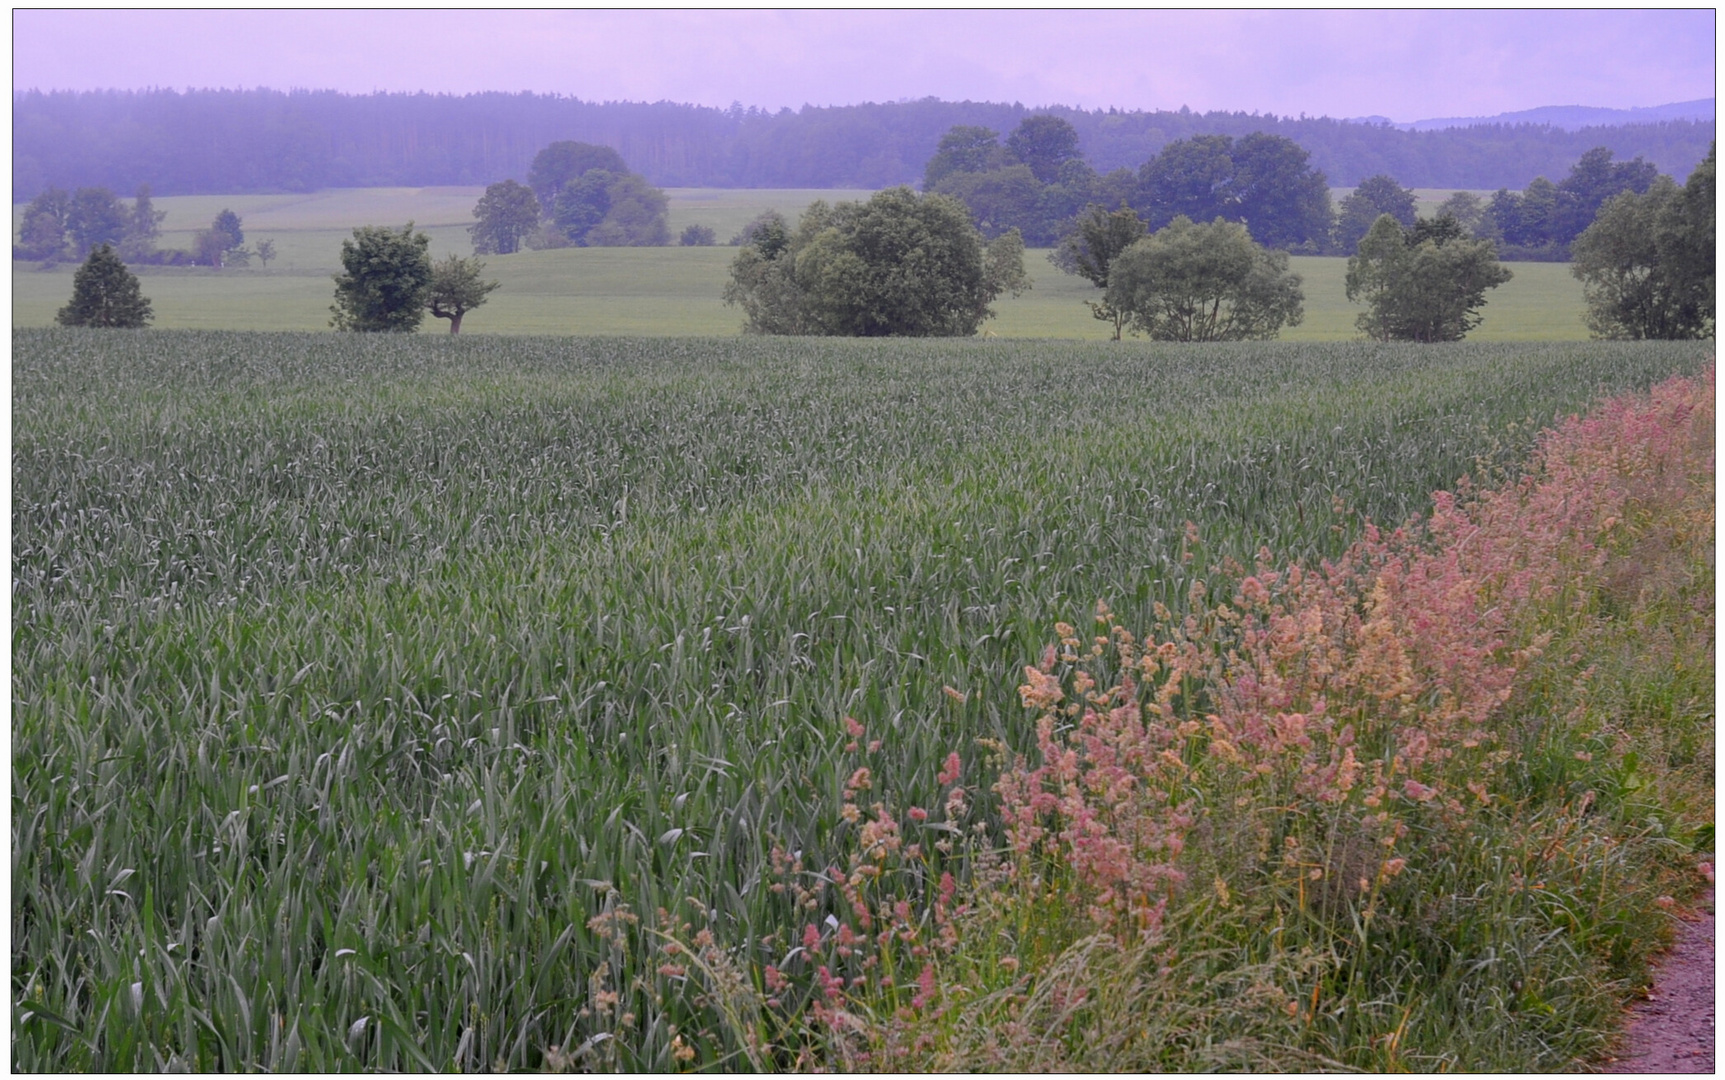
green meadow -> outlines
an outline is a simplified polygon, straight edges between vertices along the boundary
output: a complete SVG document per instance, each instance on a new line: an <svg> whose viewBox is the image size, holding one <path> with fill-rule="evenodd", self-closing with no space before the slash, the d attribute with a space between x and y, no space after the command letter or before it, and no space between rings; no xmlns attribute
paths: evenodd
<svg viewBox="0 0 1725 1080"><path fill-rule="evenodd" d="M188 248L193 234L225 207L241 215L248 242L273 239L279 256L267 266L225 270L138 267L159 329L327 330L341 241L358 225L414 223L431 237L433 256L472 253L466 230L481 188L340 189L308 195L163 197L155 205L168 213L160 246ZM721 246L710 248L570 248L487 258L487 273L504 286L463 323L467 333L525 335L724 336L738 333L742 316L720 300L733 250L722 245L760 211L773 207L793 218L812 201L866 198L867 191L671 189L670 228L674 238L690 223L713 227ZM1586 341L1581 288L1563 264L1516 263L1513 281L1489 293L1482 323L1469 337L1481 341ZM1025 255L1034 288L1021 296L996 302L997 317L984 325L984 336L1102 340L1111 332L1091 318L1084 302L1097 294L1087 282L1052 267L1044 250ZM1305 279L1306 319L1281 335L1288 341L1347 341L1358 337L1354 321L1361 309L1345 300L1345 259L1301 257L1292 262ZM31 263L13 263L13 326L47 327L70 296L72 265L44 272ZM443 325L428 318L422 332L436 332Z"/></svg>
<svg viewBox="0 0 1725 1080"><path fill-rule="evenodd" d="M847 715L881 739L873 782L913 805L938 806L942 759L960 752L976 785L980 739L1033 753L1036 738L1015 687L1064 620L1081 623L1103 598L1128 626L1149 626L1159 603L1181 612L1206 561L1335 556L1368 517L1397 523L1465 473L1515 467L1537 428L1609 394L1710 365L1712 343L1158 346L1141 343L293 334L15 329L13 334L12 1061L23 1071L741 1068L759 1063L711 984L673 966L647 928L694 920L745 970L788 964L826 915L770 888L776 847L824 868L854 839L839 810L854 761L841 748ZM1621 914L1604 896L1511 927L1481 915L1479 938L1449 942L1441 929L1469 916L1467 878L1408 925L1439 927L1433 983L1407 983L1407 1012L1373 1001L1339 938L1289 924L1333 1009L1305 1026L1299 1044L1363 1068L1557 1069L1598 1050L1637 951L1602 967ZM521 255L645 282L655 259L722 266L724 251ZM1315 1068L1320 1059L1265 1046L1256 1067ZM1180 558L1187 521L1203 535L1204 561ZM1391 953L1371 978L1402 979Z"/></svg>

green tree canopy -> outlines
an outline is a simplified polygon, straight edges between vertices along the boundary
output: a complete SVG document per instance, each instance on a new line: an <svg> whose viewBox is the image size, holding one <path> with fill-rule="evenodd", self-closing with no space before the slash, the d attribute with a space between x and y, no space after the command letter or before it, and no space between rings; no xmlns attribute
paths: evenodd
<svg viewBox="0 0 1725 1080"><path fill-rule="evenodd" d="M1232 209L1230 217L1246 225L1255 241L1273 249L1306 245L1313 254L1327 246L1334 216L1326 176L1309 165L1309 154L1291 139L1256 131L1236 141L1230 154L1234 170L1227 186Z"/></svg>
<svg viewBox="0 0 1725 1080"><path fill-rule="evenodd" d="M1435 342L1460 340L1480 321L1485 291L1511 279L1512 273L1498 262L1492 242L1467 238L1458 222L1444 217L1408 228L1387 213L1380 216L1359 244L1357 252L1349 261L1346 280L1347 299L1366 302L1368 309L1357 318L1357 325L1372 339Z"/></svg>
<svg viewBox="0 0 1725 1080"><path fill-rule="evenodd" d="M662 246L670 242L667 195L637 175L601 169L593 169L566 183L552 204L552 219L558 230L569 240L583 246Z"/></svg>
<svg viewBox="0 0 1725 1080"><path fill-rule="evenodd" d="M567 239L579 244L585 241L588 233L604 219L611 207L610 184L622 174L603 169L592 169L566 182L556 195L551 208L552 220Z"/></svg>
<svg viewBox="0 0 1725 1080"><path fill-rule="evenodd" d="M790 244L791 228L784 216L774 209L764 210L742 228L730 242L731 246L754 246L766 259L776 259Z"/></svg>
<svg viewBox="0 0 1725 1080"><path fill-rule="evenodd" d="M663 191L649 184L644 178L632 173L613 176L604 189L608 207L602 219L587 232L582 242L587 246L663 246L670 242L668 218L668 198Z"/></svg>
<svg viewBox="0 0 1725 1080"><path fill-rule="evenodd" d="M343 241L340 257L346 272L334 277L336 287L331 326L343 331L380 332L413 332L424 318L434 270L428 252L429 236L415 232L411 221L398 232L385 227L371 226L356 228L352 239Z"/></svg>
<svg viewBox="0 0 1725 1080"><path fill-rule="evenodd" d="M679 236L679 246L713 246L716 242L716 233L712 227L700 224L689 224Z"/></svg>
<svg viewBox="0 0 1725 1080"><path fill-rule="evenodd" d="M1712 150L1683 188L1661 176L1643 193L1625 192L1608 199L1593 222L1572 245L1572 273L1583 283L1589 327L1597 337L1621 339L1685 339L1711 337L1715 332L1715 158Z"/></svg>
<svg viewBox="0 0 1725 1080"><path fill-rule="evenodd" d="M1568 253L1568 246L1591 224L1606 201L1623 192L1645 193L1658 175L1656 167L1639 156L1627 162L1614 162L1611 149L1596 146L1582 155L1562 182L1554 184L1543 176L1534 178L1520 194L1503 188L1493 195L1479 233L1500 239L1516 257L1563 259Z"/></svg>
<svg viewBox="0 0 1725 1080"><path fill-rule="evenodd" d="M1109 283L1109 269L1120 253L1145 236L1147 228L1134 211L1124 204L1111 214L1101 204L1092 204L1077 218L1076 225L1050 256L1050 261L1066 272L1083 277L1097 287L1105 290ZM1126 313L1104 302L1086 301L1096 319L1111 323L1114 329L1114 340L1121 340Z"/></svg>
<svg viewBox="0 0 1725 1080"><path fill-rule="evenodd" d="M142 328L152 319L151 302L142 296L140 282L108 244L103 244L92 251L84 263L74 274L72 299L56 315L57 322L65 326L124 328Z"/></svg>
<svg viewBox="0 0 1725 1080"><path fill-rule="evenodd" d="M1335 231L1335 245L1341 252L1352 252L1381 215L1388 214L1405 228L1415 225L1417 201L1413 190L1402 187L1393 177L1380 173L1362 181L1355 190L1341 200Z"/></svg>
<svg viewBox="0 0 1725 1080"><path fill-rule="evenodd" d="M66 227L80 256L86 255L96 247L105 244L117 247L125 237L129 223L128 212L109 189L98 187L79 188L72 197L66 218Z"/></svg>
<svg viewBox="0 0 1725 1080"><path fill-rule="evenodd" d="M155 250L155 243L160 234L160 225L167 212L154 210L150 184L139 184L133 205L126 216L126 225L119 249L122 259L133 261L150 259Z"/></svg>
<svg viewBox="0 0 1725 1080"><path fill-rule="evenodd" d="M950 173L934 187L934 192L956 198L969 209L972 222L986 238L997 236L1013 228L1023 229L1027 226L1040 233L1040 209L1044 188L1037 180L1029 167L1023 164L1014 164L983 172L961 171Z"/></svg>
<svg viewBox="0 0 1725 1080"><path fill-rule="evenodd" d="M1057 182L1062 167L1067 161L1080 160L1078 131L1067 121L1054 115L1040 114L1030 116L1021 121L1007 139L1005 148L1014 160L1027 166L1038 181L1045 185Z"/></svg>
<svg viewBox="0 0 1725 1080"><path fill-rule="evenodd" d="M1182 215L1193 221L1229 220L1246 224L1253 237L1268 246L1286 248L1301 245L1316 251L1327 245L1333 216L1325 176L1310 166L1307 152L1285 137L1255 131L1237 140L1228 135L1200 135L1171 142L1141 167L1132 206L1155 229Z"/></svg>
<svg viewBox="0 0 1725 1080"><path fill-rule="evenodd" d="M485 282L481 276L484 265L477 257L466 259L452 255L434 264L426 300L427 308L434 317L450 320L450 335L459 334L464 315L486 302L489 293L501 287L498 281Z"/></svg>
<svg viewBox="0 0 1725 1080"><path fill-rule="evenodd" d="M957 125L948 130L942 137L935 153L926 164L923 181L923 191L933 191L941 180L954 173L973 173L990 171L1003 164L1004 152L998 141L998 132L986 127L973 125Z"/></svg>
<svg viewBox="0 0 1725 1080"><path fill-rule="evenodd" d="M869 336L969 336L992 314L989 304L1003 292L1016 293L1030 286L1023 269L1021 236L1011 231L986 246L959 201L939 194L918 195L906 186L879 192L866 203L812 204L788 237L775 222L765 222L734 260L724 300L745 310L745 330L752 333Z"/></svg>
<svg viewBox="0 0 1725 1080"><path fill-rule="evenodd" d="M552 142L537 154L529 168L527 183L537 197L543 210L549 211L555 199L567 183L594 169L599 169L621 175L630 171L622 158L612 147L573 141Z"/></svg>
<svg viewBox="0 0 1725 1080"><path fill-rule="evenodd" d="M244 246L245 240L241 218L230 209L224 208L215 217L211 226L211 231L228 238L227 249L235 249Z"/></svg>
<svg viewBox="0 0 1725 1080"><path fill-rule="evenodd" d="M1440 204L1437 212L1440 217L1446 216L1454 219L1468 235L1479 236L1485 219L1486 203L1476 194L1469 191L1455 191Z"/></svg>
<svg viewBox="0 0 1725 1080"><path fill-rule="evenodd" d="M1257 245L1244 225L1220 219L1202 226L1180 215L1166 227L1131 244L1114 259L1109 269L1105 303L1124 313L1131 329L1155 340L1176 341L1256 340L1274 338L1284 325L1297 325L1303 317L1301 277L1288 271L1289 255Z"/></svg>
<svg viewBox="0 0 1725 1080"><path fill-rule="evenodd" d="M538 199L530 188L510 179L488 186L472 212L477 222L468 229L476 253L505 255L517 252L523 239L534 231L540 221L541 207Z"/></svg>
<svg viewBox="0 0 1725 1080"><path fill-rule="evenodd" d="M15 248L15 258L36 259L51 259L60 255L66 244L67 219L71 206L71 197L63 190L49 186L27 204L22 215L19 242Z"/></svg>
<svg viewBox="0 0 1725 1080"><path fill-rule="evenodd" d="M1225 189L1234 169L1231 153L1233 141L1228 135L1199 135L1186 139L1173 140L1140 167L1138 189L1132 205L1153 229L1163 227L1180 215L1194 221L1207 221L1227 216L1229 209Z"/></svg>

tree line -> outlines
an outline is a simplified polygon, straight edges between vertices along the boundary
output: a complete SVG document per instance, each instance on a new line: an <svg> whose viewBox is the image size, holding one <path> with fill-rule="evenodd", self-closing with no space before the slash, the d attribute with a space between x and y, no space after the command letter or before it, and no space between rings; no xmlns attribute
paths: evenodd
<svg viewBox="0 0 1725 1080"><path fill-rule="evenodd" d="M986 240L971 208L953 194L898 186L862 202L812 203L795 227L771 210L744 228L722 297L744 311L746 333L853 336L968 336L976 333L996 298L1028 289L1022 232L1013 226ZM1156 228L1123 200L1117 211L1093 201L1079 214L1050 259L1103 291L1091 312L1115 328L1163 341L1219 341L1273 338L1303 318L1303 285L1285 250L1256 241L1246 223L1218 214L1206 223L1179 212ZM1583 283L1589 327L1598 338L1699 338L1715 334L1715 149L1683 185L1659 175L1635 191L1641 168L1615 172L1608 153L1584 159L1568 180L1592 175L1615 187L1574 241L1574 275ZM1346 216L1364 216L1371 198L1394 203L1376 214L1347 262L1346 297L1366 305L1356 324L1370 339L1427 342L1459 341L1478 324L1486 293L1514 276L1498 260L1495 242L1453 212L1478 206L1451 199L1434 219L1413 219L1411 192L1387 180L1351 194ZM433 267L427 237L409 224L399 232L368 225L343 244L331 326L346 331L411 331L429 314L450 320L450 332L499 285L482 279L482 262L452 255ZM474 245L493 252L549 227L564 242L604 230L617 203L587 204L631 176L606 148L567 142L548 146L536 159L526 187L510 180L492 186L475 211ZM988 140L962 132L930 166L937 188L970 164L1059 180L1070 173L1072 142L1057 124L1031 124L1008 139L1009 165ZM103 241L75 275L73 300L58 316L63 324L138 327L150 321L149 303L111 245ZM1264 205L1299 208L1303 201L1257 192ZM549 218L534 187L552 194ZM636 210L613 224L621 237ZM504 211L519 212L505 237ZM662 217L652 233L663 244Z"/></svg>
<svg viewBox="0 0 1725 1080"><path fill-rule="evenodd" d="M990 237L1016 227L1031 246L1052 247L1071 232L1078 212L1088 205L1130 206L1154 230L1181 216L1202 223L1220 218L1245 224L1259 243L1300 254L1351 254L1380 215L1389 214L1410 229L1415 223L1416 194L1385 172L1366 178L1334 207L1328 178L1303 147L1284 137L1256 130L1243 136L1200 135L1171 142L1139 166L1099 173L1081 157L1079 132L1059 116L1038 114L1024 118L1003 142L991 128L961 124L946 132L925 167L922 189L954 196L969 207L975 224ZM1645 192L1660 173L1642 157L1619 163L1607 146L1585 151L1559 183L1536 176L1521 193L1501 188L1487 201L1469 192L1457 192L1442 207L1474 237L1494 241L1500 258L1563 261L1571 245L1610 197L1626 191Z"/></svg>
<svg viewBox="0 0 1725 1080"><path fill-rule="evenodd" d="M254 247L246 246L241 218L230 209L222 209L207 228L194 233L191 249L159 249L160 225L167 212L155 210L150 186L142 183L129 207L106 187L81 188L71 194L53 186L41 192L27 204L22 215L18 240L13 246L13 259L37 261L50 265L65 260L86 258L96 247L111 247L126 264L227 267L248 265L255 256L264 267L276 256L274 240L259 240Z"/></svg>
<svg viewBox="0 0 1725 1080"><path fill-rule="evenodd" d="M1704 155L1715 125L1688 121L1589 128L1573 132L1542 125L1487 125L1420 132L1361 122L1240 112L1090 110L934 99L772 111L666 103L592 102L557 95L488 93L461 95L155 89L138 91L24 92L13 94L13 177L15 198L30 197L51 186L129 191L148 181L161 194L296 192L347 186L479 185L522 174L542 146L567 139L610 146L657 186L883 188L917 181L945 132L961 125L1008 131L1035 112L1060 117L1079 134L1085 160L1100 173L1136 167L1172 142L1210 134L1241 138L1257 132L1288 138L1309 153L1313 166L1343 186L1385 172L1413 186L1520 190L1538 175L1554 176L1592 146L1605 146L1620 158L1643 157L1665 173L1684 176Z"/></svg>

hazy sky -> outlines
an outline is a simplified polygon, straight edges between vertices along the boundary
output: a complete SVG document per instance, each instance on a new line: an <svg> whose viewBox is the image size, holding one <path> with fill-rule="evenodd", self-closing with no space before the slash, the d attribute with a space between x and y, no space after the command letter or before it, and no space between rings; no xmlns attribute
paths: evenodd
<svg viewBox="0 0 1725 1080"><path fill-rule="evenodd" d="M824 11L423 10L175 10L13 11L14 89L254 87L466 93L485 90L557 92L591 100L666 100L723 106L735 101L771 109L925 97L1101 107L1222 109L1345 117L1378 114L1397 120L1492 114L1546 105L1647 106L1714 96L1715 31L1713 10L1321 11Z"/></svg>

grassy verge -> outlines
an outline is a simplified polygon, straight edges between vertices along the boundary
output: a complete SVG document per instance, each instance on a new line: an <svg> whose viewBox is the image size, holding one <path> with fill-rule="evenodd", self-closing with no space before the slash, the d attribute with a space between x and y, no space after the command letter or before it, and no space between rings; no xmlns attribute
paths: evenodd
<svg viewBox="0 0 1725 1080"><path fill-rule="evenodd" d="M879 799L863 813L866 764L846 794L848 816L861 824L849 862L825 874L849 915L830 935L812 923L791 978L818 963L807 997L820 1059L849 1068L1114 1071L1350 1068L1371 1071L1554 1071L1600 1057L1614 1035L1625 991L1645 981L1647 956L1669 938L1671 909L1710 873L1713 854L1713 379L1665 383L1648 399L1623 399L1545 436L1526 479L1437 501L1429 523L1391 536L1370 530L1342 559L1315 567L1213 567L1233 597L1164 617L1142 643L1100 606L1093 635L1064 624L1020 692L1039 719L1037 752L993 761L1008 847L972 853L970 888L934 887L930 853L902 841L921 821L968 826L959 757L943 776L954 793L936 816Z"/></svg>

